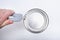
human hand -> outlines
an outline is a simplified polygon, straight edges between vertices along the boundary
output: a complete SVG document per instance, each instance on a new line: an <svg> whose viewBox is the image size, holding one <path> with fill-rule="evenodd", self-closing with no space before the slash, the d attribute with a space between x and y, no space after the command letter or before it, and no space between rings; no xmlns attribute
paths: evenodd
<svg viewBox="0 0 60 40"><path fill-rule="evenodd" d="M13 21L8 19L9 16L12 15L13 15L14 11L7 9L0 9L0 28L4 27L5 26L13 23Z"/></svg>

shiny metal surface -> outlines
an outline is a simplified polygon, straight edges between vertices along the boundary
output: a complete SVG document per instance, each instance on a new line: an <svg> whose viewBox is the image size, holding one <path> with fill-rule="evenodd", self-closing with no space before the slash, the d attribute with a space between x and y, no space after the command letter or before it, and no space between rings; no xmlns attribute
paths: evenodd
<svg viewBox="0 0 60 40"><path fill-rule="evenodd" d="M47 27L49 23L49 19L47 14L45 14L47 13L42 10L38 8L34 8L32 9L25 13L27 14L24 16L23 22L25 26L25 28L29 31L33 33L40 33L44 31Z"/></svg>

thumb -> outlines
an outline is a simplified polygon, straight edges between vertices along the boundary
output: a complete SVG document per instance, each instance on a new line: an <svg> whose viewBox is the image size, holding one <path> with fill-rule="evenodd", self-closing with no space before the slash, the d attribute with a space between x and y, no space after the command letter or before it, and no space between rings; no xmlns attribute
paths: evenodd
<svg viewBox="0 0 60 40"><path fill-rule="evenodd" d="M5 26L13 23L13 21L11 20L6 20L1 26L1 28Z"/></svg>

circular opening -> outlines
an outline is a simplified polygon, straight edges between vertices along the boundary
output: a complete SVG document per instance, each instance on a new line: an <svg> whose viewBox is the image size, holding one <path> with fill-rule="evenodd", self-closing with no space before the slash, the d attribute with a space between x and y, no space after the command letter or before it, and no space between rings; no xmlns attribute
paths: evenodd
<svg viewBox="0 0 60 40"><path fill-rule="evenodd" d="M44 20L43 16L39 13L31 13L33 14L29 15L28 21L28 25L32 28L34 29L41 28L42 24L43 26Z"/></svg>
<svg viewBox="0 0 60 40"><path fill-rule="evenodd" d="M35 8L30 10L29 10L25 16L24 15L24 20L23 21L26 29L31 32L33 33L37 33L42 32L47 28L49 21L48 15L46 14L47 13L42 10L37 8Z"/></svg>

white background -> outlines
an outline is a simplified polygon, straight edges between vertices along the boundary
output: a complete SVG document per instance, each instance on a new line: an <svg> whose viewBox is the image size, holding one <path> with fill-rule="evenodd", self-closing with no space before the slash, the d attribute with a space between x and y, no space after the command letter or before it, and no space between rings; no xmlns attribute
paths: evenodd
<svg viewBox="0 0 60 40"><path fill-rule="evenodd" d="M0 0L0 8L11 9L15 11L16 12L20 13L24 15L25 13L26 12L31 9L34 8L39 8L43 10L48 14L49 18L49 25L47 29L43 32L38 34L34 34L27 31L24 27L22 21L20 22L16 22L13 24L7 26L1 29L0 30L0 38L3 38L1 39L0 40L60 40L60 0Z"/></svg>

